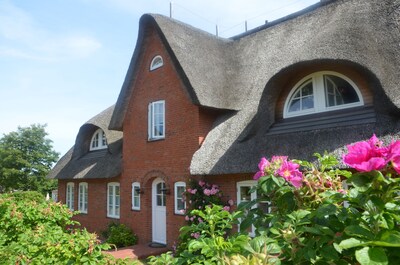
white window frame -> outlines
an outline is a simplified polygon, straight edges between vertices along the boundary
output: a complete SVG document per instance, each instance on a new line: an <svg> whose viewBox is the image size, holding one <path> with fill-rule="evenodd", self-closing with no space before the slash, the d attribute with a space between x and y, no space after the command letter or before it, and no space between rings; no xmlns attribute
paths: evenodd
<svg viewBox="0 0 400 265"><path fill-rule="evenodd" d="M121 206L120 193L120 184L117 182L112 182L107 184L107 217L118 219L120 218L120 210ZM117 189L118 191L118 196L117 193Z"/></svg>
<svg viewBox="0 0 400 265"><path fill-rule="evenodd" d="M86 182L81 182L80 184L79 182L78 193L78 210L80 213L84 213L87 214L88 212L88 183Z"/></svg>
<svg viewBox="0 0 400 265"><path fill-rule="evenodd" d="M319 71L311 74L303 78L293 87L288 96L285 102L284 108L284 112L283 117L286 118L306 115L308 114L324 112L355 107L364 105L363 97L359 89L353 81L344 75L336 72L330 71ZM349 83L353 88L357 94L359 101L357 102L339 105L327 107L325 95L326 91L324 83L324 75L331 75L336 76L343 79ZM314 108L306 109L293 112L289 112L289 108L291 101L292 97L298 90L301 85L310 78L312 83L313 88Z"/></svg>
<svg viewBox="0 0 400 265"><path fill-rule="evenodd" d="M185 192L186 188L186 183L181 181L180 182L176 182L174 185L174 201L175 203L174 208L175 214L180 215L184 215L185 213L186 207L186 203L184 199L184 197L182 193ZM178 206L180 201L183 202L183 207L181 210ZM178 189L183 187L183 192L180 192L180 195Z"/></svg>
<svg viewBox="0 0 400 265"><path fill-rule="evenodd" d="M241 192L240 188L245 187L252 188L256 186L257 185L257 181L255 180L245 180L247 181L243 181L237 182L237 205L245 201L241 199ZM257 194L256 192L252 192L250 195L250 199L251 201L257 199ZM249 232L249 236L254 237L255 235L255 228L252 224L251 230ZM257 207L257 205L253 205L255 206L252 206L252 209ZM240 226L238 226L238 230L240 231ZM239 221L240 222L241 222L240 218Z"/></svg>
<svg viewBox="0 0 400 265"><path fill-rule="evenodd" d="M164 64L162 56L158 55L156 55L152 60L150 64L150 71L152 71L159 68L163 66Z"/></svg>
<svg viewBox="0 0 400 265"><path fill-rule="evenodd" d="M165 121L165 100L158 100L160 101L151 102L148 107L148 140L150 141L154 140L165 139L166 130ZM159 124L156 124L156 115L162 115L162 119L161 120L163 127L162 135L156 135L156 128L157 128ZM156 106L159 106L157 105L161 105L161 107L162 113L156 113Z"/></svg>
<svg viewBox="0 0 400 265"><path fill-rule="evenodd" d="M74 211L74 183L72 182L68 182L66 186L66 204L68 208L72 211Z"/></svg>
<svg viewBox="0 0 400 265"><path fill-rule="evenodd" d="M90 146L90 151L99 150L107 148L107 142L105 132L101 129L97 129L93 135L91 139Z"/></svg>
<svg viewBox="0 0 400 265"><path fill-rule="evenodd" d="M132 184L132 210L140 210L140 206L141 202L140 203L141 198L140 193L140 184L139 182L135 182L133 183ZM137 198L137 203L135 203L135 198Z"/></svg>

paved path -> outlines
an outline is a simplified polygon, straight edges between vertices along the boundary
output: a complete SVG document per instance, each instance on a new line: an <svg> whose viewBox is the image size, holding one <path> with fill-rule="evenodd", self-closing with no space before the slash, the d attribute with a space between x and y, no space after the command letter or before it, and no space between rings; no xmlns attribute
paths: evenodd
<svg viewBox="0 0 400 265"><path fill-rule="evenodd" d="M104 252L110 254L116 258L120 258L139 259L144 259L150 256L155 255L159 255L166 252L170 250L169 248L157 246L158 247L150 247L148 242L147 244L140 244L128 247L120 248L116 250L112 250L106 251Z"/></svg>

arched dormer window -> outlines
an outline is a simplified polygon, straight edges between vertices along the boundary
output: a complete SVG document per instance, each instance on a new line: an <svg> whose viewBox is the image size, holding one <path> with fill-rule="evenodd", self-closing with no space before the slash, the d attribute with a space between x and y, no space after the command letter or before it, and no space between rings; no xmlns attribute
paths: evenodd
<svg viewBox="0 0 400 265"><path fill-rule="evenodd" d="M284 118L304 115L341 109L364 105L363 99L361 94L355 83L345 76L335 72L326 71L322 72L317 72L307 76L302 79L294 86L286 100L284 110Z"/></svg>
<svg viewBox="0 0 400 265"><path fill-rule="evenodd" d="M97 129L99 130L96 130L92 137L90 147L90 151L103 149L107 148L107 142L105 134L103 130L101 129Z"/></svg>
<svg viewBox="0 0 400 265"><path fill-rule="evenodd" d="M159 68L163 66L163 58L159 55L158 55L154 57L151 62L150 67L150 71L152 71Z"/></svg>

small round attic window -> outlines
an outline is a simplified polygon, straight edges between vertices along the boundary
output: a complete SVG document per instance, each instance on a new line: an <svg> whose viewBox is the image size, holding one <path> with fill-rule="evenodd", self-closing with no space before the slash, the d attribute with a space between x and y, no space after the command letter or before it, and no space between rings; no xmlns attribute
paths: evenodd
<svg viewBox="0 0 400 265"><path fill-rule="evenodd" d="M154 70L163 66L163 58L159 55L158 55L154 57L151 62L150 67L150 71Z"/></svg>
<svg viewBox="0 0 400 265"><path fill-rule="evenodd" d="M107 142L105 134L103 130L101 129L97 129L93 135L91 140L90 151L98 150L107 148Z"/></svg>

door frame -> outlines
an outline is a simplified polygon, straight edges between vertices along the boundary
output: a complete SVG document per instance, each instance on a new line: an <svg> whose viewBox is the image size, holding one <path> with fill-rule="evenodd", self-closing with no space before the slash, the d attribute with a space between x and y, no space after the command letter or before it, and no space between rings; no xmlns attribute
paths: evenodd
<svg viewBox="0 0 400 265"><path fill-rule="evenodd" d="M161 178L159 177L152 181L152 193L151 197L152 203L152 242L163 244L167 244L167 237L166 208L166 202L164 201L165 206L163 206L164 208L161 212L161 217L156 214L160 214L159 209L157 205L157 185L161 183L165 185L165 181ZM160 233L160 230L160 221L162 226L161 231ZM165 190L164 192L164 197L165 195Z"/></svg>

